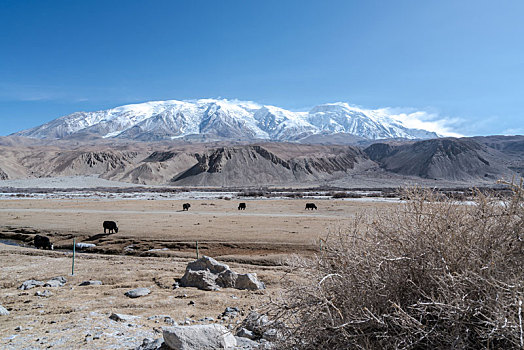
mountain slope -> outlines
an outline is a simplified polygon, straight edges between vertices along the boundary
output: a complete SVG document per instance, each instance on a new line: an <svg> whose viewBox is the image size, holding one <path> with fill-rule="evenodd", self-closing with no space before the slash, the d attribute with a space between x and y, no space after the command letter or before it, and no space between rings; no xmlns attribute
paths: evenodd
<svg viewBox="0 0 524 350"><path fill-rule="evenodd" d="M307 112L294 112L272 106L262 106L249 102L207 99L191 101L158 101L124 106L96 112L78 112L62 117L40 126L19 132L13 135L44 139L60 139L78 136L84 137L114 138L147 141L166 140L197 135L207 135L212 139L246 140L299 141L312 135L323 134L346 134L369 139L396 138L415 139L434 138L439 136L433 132L406 127L401 121L396 119L383 110L365 110L350 106L346 103L338 103L319 105Z"/></svg>
<svg viewBox="0 0 524 350"><path fill-rule="evenodd" d="M420 141L412 143L397 145L382 143L376 143L363 150L370 158L380 164L385 170L400 174L435 179L443 179L459 181L477 180L481 178L494 181L504 177L510 176L511 172L507 167L507 163L503 161L504 157L495 150L470 139L445 138Z"/></svg>

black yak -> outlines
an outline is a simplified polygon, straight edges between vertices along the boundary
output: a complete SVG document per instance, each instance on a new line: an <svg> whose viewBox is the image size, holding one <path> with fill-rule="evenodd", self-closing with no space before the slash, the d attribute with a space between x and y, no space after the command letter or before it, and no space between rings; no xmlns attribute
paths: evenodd
<svg viewBox="0 0 524 350"><path fill-rule="evenodd" d="M238 210L245 210L246 208L246 203L239 203L238 208Z"/></svg>
<svg viewBox="0 0 524 350"><path fill-rule="evenodd" d="M48 237L39 235L35 235L34 240L34 246L38 249L43 248L44 250L46 249L53 250L54 248L50 241L50 240Z"/></svg>
<svg viewBox="0 0 524 350"><path fill-rule="evenodd" d="M317 210L317 206L313 203L306 203L305 209L308 210L308 209L313 210L313 209Z"/></svg>
<svg viewBox="0 0 524 350"><path fill-rule="evenodd" d="M183 211L188 211L191 206L189 203L184 203L183 206Z"/></svg>
<svg viewBox="0 0 524 350"><path fill-rule="evenodd" d="M118 229L117 224L113 221L104 221L103 224L104 232L105 234L107 229L109 232L110 233L114 233L111 231L115 231L113 232L118 233Z"/></svg>

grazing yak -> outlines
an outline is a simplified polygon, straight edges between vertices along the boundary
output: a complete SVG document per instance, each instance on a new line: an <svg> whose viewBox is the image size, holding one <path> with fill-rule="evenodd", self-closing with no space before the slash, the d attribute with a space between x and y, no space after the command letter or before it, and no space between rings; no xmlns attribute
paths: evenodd
<svg viewBox="0 0 524 350"><path fill-rule="evenodd" d="M238 208L238 210L245 210L246 208L246 203L239 203Z"/></svg>
<svg viewBox="0 0 524 350"><path fill-rule="evenodd" d="M34 238L34 246L38 249L43 248L44 250L46 249L53 250L54 248L50 241L50 240L48 237L39 235L35 235Z"/></svg>
<svg viewBox="0 0 524 350"><path fill-rule="evenodd" d="M308 210L308 209L313 210L313 209L317 210L317 206L313 203L306 203L305 209Z"/></svg>
<svg viewBox="0 0 524 350"><path fill-rule="evenodd" d="M116 233L118 233L118 229L117 224L113 221L104 221L103 224L104 232L105 234L107 229L110 232L108 233L113 233L113 231Z"/></svg>
<svg viewBox="0 0 524 350"><path fill-rule="evenodd" d="M184 203L183 206L183 211L188 211L191 206L189 203Z"/></svg>

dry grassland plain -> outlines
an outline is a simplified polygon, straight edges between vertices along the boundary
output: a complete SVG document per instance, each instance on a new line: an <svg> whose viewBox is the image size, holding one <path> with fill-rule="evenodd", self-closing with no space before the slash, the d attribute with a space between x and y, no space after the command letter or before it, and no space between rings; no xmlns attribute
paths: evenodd
<svg viewBox="0 0 524 350"><path fill-rule="evenodd" d="M30 348L132 348L138 346L144 337L158 338L165 323L148 317L167 314L178 322L185 322L186 316L193 323L207 323L201 318L210 317L219 322L218 317L227 306L238 307L245 316L252 307L259 307L282 290L282 280L287 274L286 267L279 264L293 254L313 254L318 248L318 240L330 231L346 227L357 212L378 213L385 208L395 206L395 202L377 202L336 200L270 199L261 200L241 199L163 200L19 199L0 201L0 230L6 236L17 231L46 234L60 249L53 251L37 250L29 246L22 247L0 244L1 271L0 276L0 304L10 310L10 315L0 320L0 348ZM267 286L266 290L254 292L229 289L208 292L190 288L173 289L174 279L182 277L186 264L195 259L195 243L198 239L200 254L209 255L227 263L237 272L254 272ZM25 291L17 289L27 279L46 280L63 275L68 281L65 286L57 288L36 288ZM93 253L78 252L75 262L75 275L71 277L72 238L77 241L97 244ZM135 287L148 287L151 291L150 295L136 299L128 299L123 293ZM119 323L108 319L112 312L140 316L130 322ZM119 233L103 234L102 223L105 219L118 222ZM103 286L78 286L84 280L102 280ZM47 298L35 296L35 292L47 289L53 293ZM305 211L305 202L315 202L319 210ZM239 202L246 202L247 208L244 212L237 209ZM184 202L191 203L190 211L181 211ZM234 326L241 316L224 322Z"/></svg>

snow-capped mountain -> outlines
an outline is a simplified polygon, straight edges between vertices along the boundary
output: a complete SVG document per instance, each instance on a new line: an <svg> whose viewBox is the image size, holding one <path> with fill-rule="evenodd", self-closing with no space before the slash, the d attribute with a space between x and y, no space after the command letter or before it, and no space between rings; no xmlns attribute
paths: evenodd
<svg viewBox="0 0 524 350"><path fill-rule="evenodd" d="M88 134L105 138L120 138L146 141L172 139L195 135L206 135L217 138L250 140L257 139L280 141L296 141L314 134L346 133L369 139L397 138L418 139L439 137L434 132L406 127L401 121L388 114L385 110L366 110L351 106L346 103L335 103L319 105L306 112L294 112L272 106L264 106L251 102L208 99L181 101L174 100L149 102L122 106L112 109L93 112L77 112L57 119L37 127L19 132L14 135L36 138L58 139L81 134Z"/></svg>

